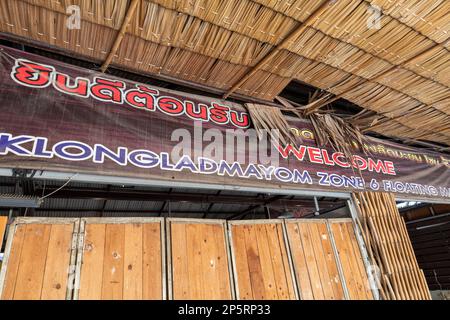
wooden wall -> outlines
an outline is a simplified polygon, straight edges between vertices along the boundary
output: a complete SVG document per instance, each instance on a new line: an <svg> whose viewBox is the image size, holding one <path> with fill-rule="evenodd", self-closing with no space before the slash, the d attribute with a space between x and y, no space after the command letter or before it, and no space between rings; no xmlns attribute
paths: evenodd
<svg viewBox="0 0 450 320"><path fill-rule="evenodd" d="M254 299L259 300L269 299L270 300L289 300L296 299L296 295L286 246L284 238L283 227L281 223L260 223L255 221L243 223L231 224L232 248L235 270L237 298L244 300Z"/></svg>
<svg viewBox="0 0 450 320"><path fill-rule="evenodd" d="M345 298L344 291L339 274L335 253L334 253L326 221L308 220L298 220L286 223L287 232L290 244L295 273L301 298L305 300L324 299L334 299L341 300Z"/></svg>
<svg viewBox="0 0 450 320"><path fill-rule="evenodd" d="M361 254L361 252L356 239L352 221L340 221L334 220L330 223L330 227L335 243L338 257L342 267L343 276L348 293L349 299L354 300L362 300L373 299L373 298L368 279L367 274Z"/></svg>
<svg viewBox="0 0 450 320"><path fill-rule="evenodd" d="M147 221L143 220L132 222L112 220L108 223L98 223L104 220L93 221L88 219L85 226L84 248L81 265L79 290L77 294L79 299L135 300L163 299L163 275L161 222L151 220Z"/></svg>
<svg viewBox="0 0 450 320"><path fill-rule="evenodd" d="M90 218L80 219L22 218L13 224L5 252L6 259L0 277L1 299L228 299L372 299L364 264L351 221L347 219L325 220L255 220L231 222L220 220L207 220L148 218Z"/></svg>
<svg viewBox="0 0 450 320"><path fill-rule="evenodd" d="M9 253L4 262L1 277L4 283L1 298L7 300L14 299L19 300L23 299L28 300L44 299L48 300L57 299L65 299L67 295L69 272L69 267L73 259L72 250L72 235L78 224L72 219L68 219L64 222L38 223L17 224L12 231L13 239L8 248Z"/></svg>
<svg viewBox="0 0 450 320"><path fill-rule="evenodd" d="M170 234L170 250L171 263L170 274L172 282L170 290L172 294L172 299L191 299L195 300L204 299L212 300L219 299L232 299L231 279L229 267L229 261L227 247L227 243L225 237L225 224L216 220L210 221L203 221L169 220Z"/></svg>

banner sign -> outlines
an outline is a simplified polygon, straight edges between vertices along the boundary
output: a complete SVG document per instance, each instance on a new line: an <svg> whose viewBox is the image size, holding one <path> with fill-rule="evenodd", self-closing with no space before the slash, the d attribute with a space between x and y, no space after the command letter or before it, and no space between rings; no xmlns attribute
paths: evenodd
<svg viewBox="0 0 450 320"><path fill-rule="evenodd" d="M302 140L296 146L271 143L266 139L259 139L252 128L249 116L242 105L218 99L173 91L147 84L137 83L5 47L0 47L1 68L0 87L1 122L0 135L0 167L86 173L150 179L285 189L297 189L347 191L367 190L393 192L413 199L436 198L450 200L450 156L417 149L372 138L366 144L364 150L355 150L351 160L333 149L317 147L310 121L296 118L287 118L292 130Z"/></svg>

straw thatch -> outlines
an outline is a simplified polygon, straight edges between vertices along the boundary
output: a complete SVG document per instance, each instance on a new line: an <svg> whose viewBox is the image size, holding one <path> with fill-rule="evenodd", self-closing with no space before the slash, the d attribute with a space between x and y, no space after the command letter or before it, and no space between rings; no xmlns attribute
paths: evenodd
<svg viewBox="0 0 450 320"><path fill-rule="evenodd" d="M282 145L293 144L295 147L300 139L293 134L290 126L279 108L263 105L250 103L246 103L245 105L249 113L253 126L257 132L259 139L266 139L270 137L273 144L277 145L281 142Z"/></svg>
<svg viewBox="0 0 450 320"><path fill-rule="evenodd" d="M112 58L111 65L193 82L221 90L225 93L237 93L266 100L273 100L291 80L297 79L329 92L329 99L342 97L359 105L372 113L353 119L360 127L388 135L414 139L421 139L450 144L450 61L449 56L450 0L341 0L335 1L321 0L207 0L139 0L128 26L123 26L132 1L118 0L59 0L9 0L0 2L0 31L55 46L66 51L90 58L108 67L108 56ZM81 31L65 29L66 7L71 4L80 5L82 17ZM371 13L367 9L373 4L382 9L381 29L367 28ZM122 38L119 34L121 29L126 31ZM316 103L316 109L321 109L321 103Z"/></svg>

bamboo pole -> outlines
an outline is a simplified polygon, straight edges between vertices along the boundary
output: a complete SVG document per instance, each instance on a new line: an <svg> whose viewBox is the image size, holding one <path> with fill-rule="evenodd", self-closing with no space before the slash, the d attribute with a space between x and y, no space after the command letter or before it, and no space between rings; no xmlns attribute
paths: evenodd
<svg viewBox="0 0 450 320"><path fill-rule="evenodd" d="M116 38L112 47L107 57L107 58L103 64L100 68L101 72L105 72L108 67L113 59L120 45L121 44L125 34L128 26L135 13L137 6L140 0L132 0L132 1L128 9L121 27Z"/></svg>
<svg viewBox="0 0 450 320"><path fill-rule="evenodd" d="M274 48L266 55L248 72L242 77L223 95L223 99L227 98L235 91L246 81L252 76L263 66L275 56L281 50L286 47L286 45L301 34L308 26L313 20L317 18L329 7L333 5L335 1L331 0L326 0L302 23L301 23L299 27L295 29Z"/></svg>
<svg viewBox="0 0 450 320"><path fill-rule="evenodd" d="M380 290L380 295L385 299L432 299L430 295L423 272L419 267L406 229L406 225L400 215L393 194L364 192L352 195L357 207L357 212L362 220L356 222L362 225L360 227L363 231L363 237L369 252L372 262L377 264L381 272L378 285L383 291Z"/></svg>

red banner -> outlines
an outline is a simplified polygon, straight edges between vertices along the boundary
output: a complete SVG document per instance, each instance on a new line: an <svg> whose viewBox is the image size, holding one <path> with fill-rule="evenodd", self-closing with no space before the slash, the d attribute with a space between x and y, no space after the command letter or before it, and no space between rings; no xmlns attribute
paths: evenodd
<svg viewBox="0 0 450 320"><path fill-rule="evenodd" d="M6 168L22 168L55 171L74 172L218 184L275 188L343 191L360 190L385 191L416 199L429 198L450 199L450 156L416 149L372 138L368 140L364 150L356 150L351 160L330 148L320 148L315 143L312 127L308 121L296 118L288 118L292 132L300 137L302 142L298 146L271 144L256 136L245 108L238 104L218 99L172 91L146 84L137 83L84 69L5 47L0 47L1 67L0 166Z"/></svg>

